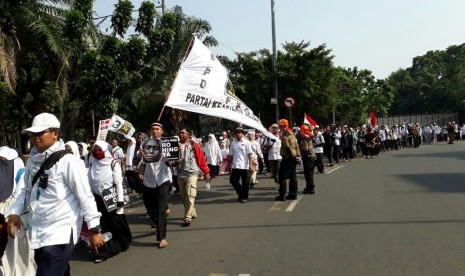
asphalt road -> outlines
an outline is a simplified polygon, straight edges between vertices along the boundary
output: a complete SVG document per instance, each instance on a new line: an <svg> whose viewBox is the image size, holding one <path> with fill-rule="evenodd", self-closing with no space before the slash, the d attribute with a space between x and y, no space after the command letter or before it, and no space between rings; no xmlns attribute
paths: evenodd
<svg viewBox="0 0 465 276"><path fill-rule="evenodd" d="M200 182L196 208L199 217L187 228L181 227L183 210L178 197L171 197L171 214L168 221L168 249L155 248L155 238L141 203L126 209L134 240L129 250L100 264L94 264L84 248L76 249L71 265L72 275L184 275L188 276L279 275L465 275L465 141L452 144L423 145L418 149L408 149L386 152L372 159L359 159L326 169L325 174L315 174L315 180L317 187L315 195L300 195L296 201L274 202L274 196L277 192L271 179L260 176L259 185L251 191L248 203L242 204L236 201L236 196L225 175L214 180L211 191L205 191L204 182ZM302 174L298 174L299 191L306 185Z"/></svg>

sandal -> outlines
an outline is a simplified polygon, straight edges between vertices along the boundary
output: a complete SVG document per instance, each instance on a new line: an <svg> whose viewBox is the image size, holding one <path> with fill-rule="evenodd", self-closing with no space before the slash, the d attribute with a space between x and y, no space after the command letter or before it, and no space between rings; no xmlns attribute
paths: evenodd
<svg viewBox="0 0 465 276"><path fill-rule="evenodd" d="M161 240L158 246L160 249L166 248L168 245L168 241L167 243L166 239L162 239L164 240Z"/></svg>

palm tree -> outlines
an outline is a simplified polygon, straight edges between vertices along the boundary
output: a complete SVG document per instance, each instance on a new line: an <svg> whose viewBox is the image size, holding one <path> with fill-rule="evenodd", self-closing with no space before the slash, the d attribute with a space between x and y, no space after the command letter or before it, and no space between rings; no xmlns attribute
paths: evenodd
<svg viewBox="0 0 465 276"><path fill-rule="evenodd" d="M64 22L65 9L73 3L73 0L49 0L25 1L5 0L0 2L0 13L4 19L0 21L0 80L4 82L10 92L15 92L16 84L16 69L17 62L23 53L31 51L35 51L39 53L44 62L50 63L52 61L61 67L70 65L68 61L69 56L66 45L63 41L62 31Z"/></svg>

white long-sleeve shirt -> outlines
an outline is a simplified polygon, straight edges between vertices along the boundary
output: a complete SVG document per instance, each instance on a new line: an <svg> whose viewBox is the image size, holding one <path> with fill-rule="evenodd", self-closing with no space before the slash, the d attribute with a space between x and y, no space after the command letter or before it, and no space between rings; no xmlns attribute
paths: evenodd
<svg viewBox="0 0 465 276"><path fill-rule="evenodd" d="M110 163L106 170L102 172L102 176L97 182L92 179L90 171L92 170L92 167L90 168L89 173L89 179L91 190L94 194L101 195L101 191L109 188L115 185L117 194L117 202L124 202L123 186L122 184L123 180L121 167L119 163L115 162L113 170Z"/></svg>
<svg viewBox="0 0 465 276"><path fill-rule="evenodd" d="M9 214L21 215L29 205L29 226L28 231L31 243L31 247L35 249L51 245L68 244L72 230L74 244L76 244L80 235L78 231L82 223L82 214L90 229L100 224L100 220L101 214L98 212L95 200L91 192L85 169L82 165L81 160L71 154L67 154L60 159L50 170L44 170L48 177L48 184L46 189L39 188L39 180L32 188L32 183L33 174L31 176L32 162L27 162L25 176L25 185L11 206Z"/></svg>

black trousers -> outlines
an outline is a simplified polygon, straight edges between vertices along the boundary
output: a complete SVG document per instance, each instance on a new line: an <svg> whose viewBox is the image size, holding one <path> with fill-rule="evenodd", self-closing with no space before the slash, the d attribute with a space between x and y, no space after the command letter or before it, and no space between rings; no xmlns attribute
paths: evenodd
<svg viewBox="0 0 465 276"><path fill-rule="evenodd" d="M243 199L247 200L248 198L249 192L248 173L250 172L246 169L232 169L230 177L230 182L233 187L238 195L239 199Z"/></svg>
<svg viewBox="0 0 465 276"><path fill-rule="evenodd" d="M333 148L333 157L334 161L338 163L339 162L339 158L341 153L340 151L341 151L340 145L334 145Z"/></svg>
<svg viewBox="0 0 465 276"><path fill-rule="evenodd" d="M279 195L284 196L287 190L286 179L289 179L289 196L297 196L298 185L297 181L296 172L296 168L297 162L295 158L282 158L280 167L279 168L278 178L279 188Z"/></svg>
<svg viewBox="0 0 465 276"><path fill-rule="evenodd" d="M71 258L74 246L72 233L71 235L69 244L65 244L45 246L41 248L35 249L34 257L37 267L36 276L48 276L52 275L61 276L67 276L71 275L70 270L69 261Z"/></svg>
<svg viewBox="0 0 465 276"><path fill-rule="evenodd" d="M323 153L316 153L316 157L317 157L315 161L315 164L318 170L318 172L322 173L324 172L323 157Z"/></svg>
<svg viewBox="0 0 465 276"><path fill-rule="evenodd" d="M167 219L166 212L168 199L169 187L169 180L161 185L155 188L150 188L143 185L143 200L148 212L148 215L157 226L157 241L162 241L160 240L166 239L167 230Z"/></svg>
<svg viewBox="0 0 465 276"><path fill-rule="evenodd" d="M325 145L324 148L324 154L328 159L329 164L332 164L333 162L332 155L333 157L333 147L332 145L328 146Z"/></svg>
<svg viewBox="0 0 465 276"><path fill-rule="evenodd" d="M314 162L313 158L306 156L302 156L303 167L304 171L304 175L306 183L306 190L311 191L309 190L313 190L315 186L314 183L313 170L314 172Z"/></svg>

